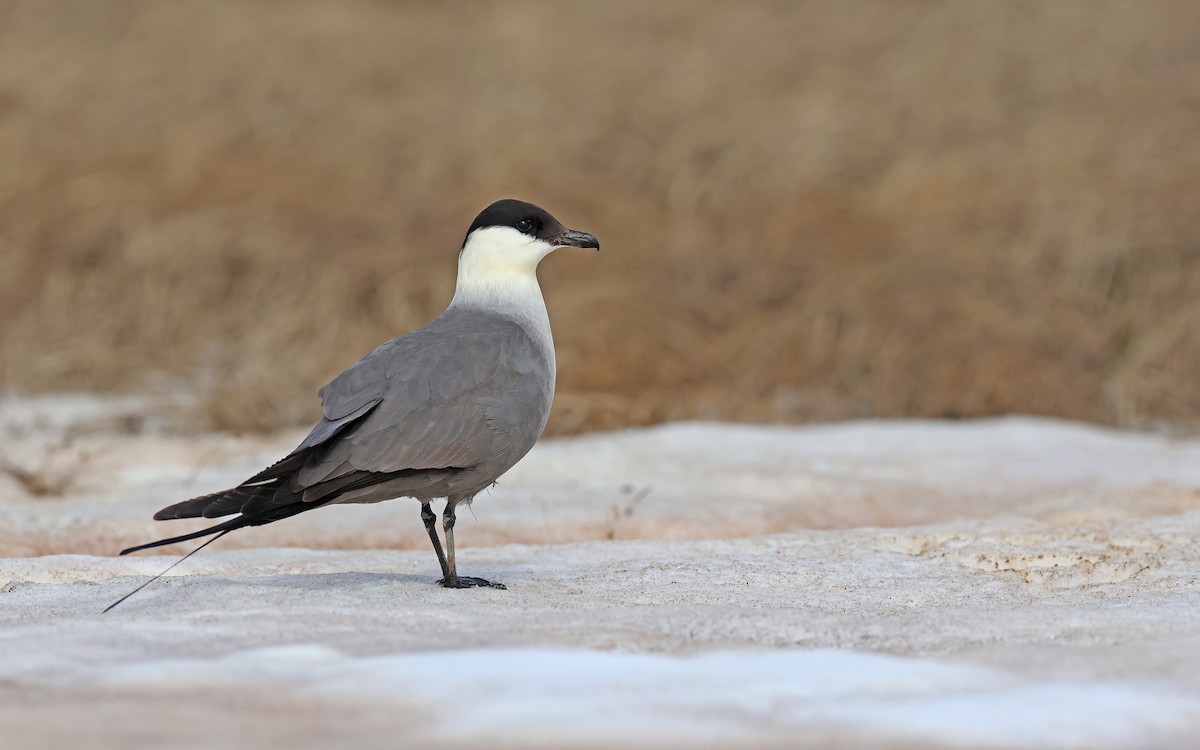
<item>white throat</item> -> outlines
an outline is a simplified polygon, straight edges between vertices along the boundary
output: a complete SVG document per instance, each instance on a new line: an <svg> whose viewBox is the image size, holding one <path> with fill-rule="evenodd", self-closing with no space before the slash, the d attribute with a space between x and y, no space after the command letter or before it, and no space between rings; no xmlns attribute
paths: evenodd
<svg viewBox="0 0 1200 750"><path fill-rule="evenodd" d="M548 243L534 239L510 227L497 226L475 230L468 238L460 254L456 287L451 306L484 309L511 317L530 327L530 332L539 335L550 345L550 329L545 305L536 274L537 264L556 248Z"/></svg>

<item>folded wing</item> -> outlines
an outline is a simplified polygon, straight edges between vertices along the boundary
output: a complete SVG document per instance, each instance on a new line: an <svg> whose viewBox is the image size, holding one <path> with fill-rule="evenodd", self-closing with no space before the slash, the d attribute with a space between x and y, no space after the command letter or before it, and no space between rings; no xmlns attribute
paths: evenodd
<svg viewBox="0 0 1200 750"><path fill-rule="evenodd" d="M500 435L488 409L507 400L498 397L520 386L519 380L538 364L529 354L529 340L522 327L508 319L460 313L453 309L426 327L380 346L320 390L324 417L291 454L234 488L174 504L156 513L155 519L218 517L240 512L252 526L257 518L274 520L284 507L303 503L305 510L335 501L341 494L404 478L416 486L449 472L468 470L493 458ZM288 508L287 516L302 509Z"/></svg>

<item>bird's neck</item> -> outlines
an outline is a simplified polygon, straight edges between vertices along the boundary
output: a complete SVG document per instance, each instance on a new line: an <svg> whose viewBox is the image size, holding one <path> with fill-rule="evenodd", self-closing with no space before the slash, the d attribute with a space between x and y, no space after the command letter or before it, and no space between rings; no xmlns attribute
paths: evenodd
<svg viewBox="0 0 1200 750"><path fill-rule="evenodd" d="M549 329L548 316L544 300L535 274L531 273L526 277L511 278L500 281L493 278L479 279L460 271L451 307L479 309L543 325Z"/></svg>
<svg viewBox="0 0 1200 750"><path fill-rule="evenodd" d="M476 266L460 263L454 296L451 305L485 309L501 313L527 315L539 318L547 318L546 308L534 268L522 269L482 269Z"/></svg>
<svg viewBox="0 0 1200 750"><path fill-rule="evenodd" d="M450 308L471 309L507 317L516 321L552 355L553 346L547 310L536 275L536 266L541 257L520 257L510 253L496 252L497 248L469 241L460 256L456 288Z"/></svg>

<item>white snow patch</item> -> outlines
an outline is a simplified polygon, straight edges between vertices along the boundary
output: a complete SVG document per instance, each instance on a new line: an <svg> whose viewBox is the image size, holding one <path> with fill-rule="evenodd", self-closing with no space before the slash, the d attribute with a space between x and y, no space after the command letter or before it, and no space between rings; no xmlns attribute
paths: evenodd
<svg viewBox="0 0 1200 750"><path fill-rule="evenodd" d="M0 404L4 459L69 476L64 495L36 495L14 476L0 477L0 735L16 746L102 747L352 746L529 746L1016 747L1190 747L1200 728L1200 443L1025 417L961 423L894 422L782 427L690 423L544 442L459 520L460 571L505 581L509 590L445 591L436 586L437 568L413 501L330 508L224 538L106 616L101 609L174 561L174 552L113 558L121 547L204 525L152 523L152 511L177 500L235 484L294 447L302 432L249 440L220 434L183 438L124 430L138 404L73 397Z"/></svg>
<svg viewBox="0 0 1200 750"><path fill-rule="evenodd" d="M582 737L609 742L645 741L656 736L678 742L744 738L749 726L768 736L785 736L815 727L831 731L852 727L858 733L988 746L1115 747L1190 727L1200 715L1200 701L1153 688L1074 682L1037 683L993 669L849 651L717 652L688 657L548 649L460 650L353 658L319 645L241 651L218 659L157 661L105 670L95 678L101 685L120 688L289 690L325 701L399 703L429 717L436 734L465 741L503 735L511 741Z"/></svg>

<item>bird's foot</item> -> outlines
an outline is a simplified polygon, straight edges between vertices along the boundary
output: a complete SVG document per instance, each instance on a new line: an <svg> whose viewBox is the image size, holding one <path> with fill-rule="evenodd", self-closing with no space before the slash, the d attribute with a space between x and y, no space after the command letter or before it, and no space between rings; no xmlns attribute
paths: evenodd
<svg viewBox="0 0 1200 750"><path fill-rule="evenodd" d="M464 576L459 576L451 579L444 578L439 581L440 585L446 588L472 588L481 587L505 590L506 586L503 583L493 582L481 578Z"/></svg>

